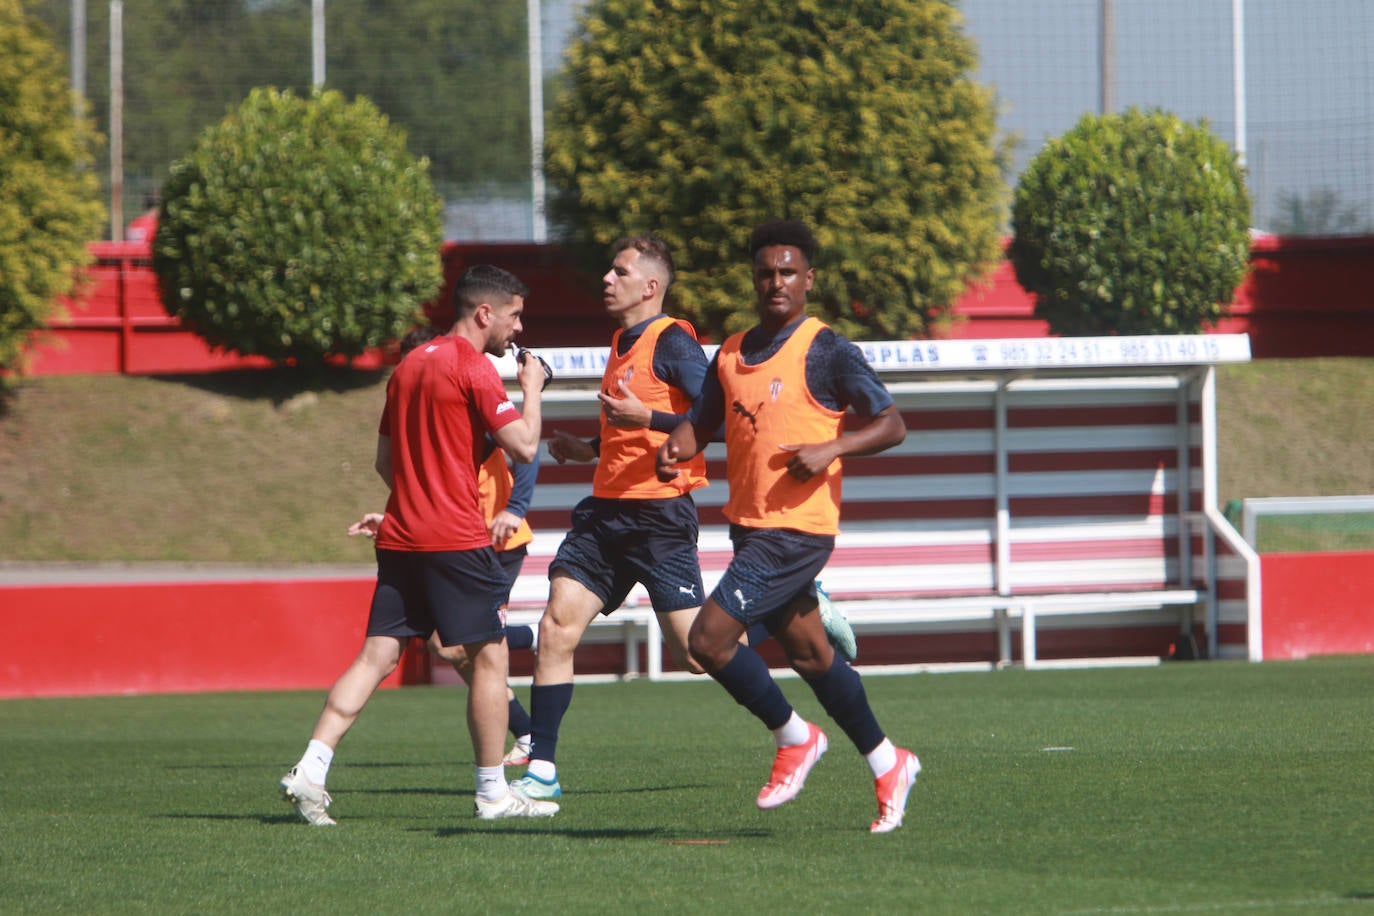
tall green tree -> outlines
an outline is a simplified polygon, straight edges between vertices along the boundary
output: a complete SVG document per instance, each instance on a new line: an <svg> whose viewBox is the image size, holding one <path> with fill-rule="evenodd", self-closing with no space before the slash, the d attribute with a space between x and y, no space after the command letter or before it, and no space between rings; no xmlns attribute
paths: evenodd
<svg viewBox="0 0 1374 916"><path fill-rule="evenodd" d="M1056 334L1074 335L1196 333L1225 314L1250 262L1250 200L1235 152L1203 122L1189 123L1166 111L1133 109L1116 115L1085 115L1071 131L1050 141L1029 163L1016 190L1013 208L1014 237L1009 253L1019 284L1036 296L1036 312Z"/></svg>
<svg viewBox="0 0 1374 916"><path fill-rule="evenodd" d="M254 90L238 109L204 134L194 149L172 165L160 209L152 256L166 309L187 319L210 344L244 354L315 367L329 354L352 358L399 336L421 318L422 304L437 292L441 282L439 202L424 161L407 151L404 134L364 98L348 102L339 92L323 91L307 99L270 89Z"/></svg>
<svg viewBox="0 0 1374 916"><path fill-rule="evenodd" d="M525 4L473 0L328 0L326 7L326 86L350 97L365 96L407 133L412 150L429 158L434 182L455 193L528 182L530 156ZM126 0L124 15L124 133L127 212L131 217L141 207L144 194L161 186L169 166L256 87L271 86L305 95L312 91L311 6L309 0ZM87 5L88 94L97 124L109 123L109 10L103 1ZM71 0L32 0L31 5L58 35L68 34Z"/></svg>
<svg viewBox="0 0 1374 916"><path fill-rule="evenodd" d="M75 116L65 61L43 24L25 14L17 0L0 0L0 369L18 372L29 336L60 311L59 298L71 292L78 281L80 268L91 261L86 244L98 236L105 214L99 198L99 184L91 168L98 138L87 118Z"/></svg>
<svg viewBox="0 0 1374 916"><path fill-rule="evenodd" d="M672 244L681 262L677 307L713 337L749 325L755 320L744 243L753 225L772 217L803 219L813 226L824 249L812 309L850 337L901 338L925 334L933 317L998 257L1006 156L996 141L992 93L969 78L977 59L952 6L934 0L592 0L581 21L582 33L569 49L563 85L547 135L547 173L558 193L552 209L563 230L578 242L600 247L627 232L656 231Z"/></svg>

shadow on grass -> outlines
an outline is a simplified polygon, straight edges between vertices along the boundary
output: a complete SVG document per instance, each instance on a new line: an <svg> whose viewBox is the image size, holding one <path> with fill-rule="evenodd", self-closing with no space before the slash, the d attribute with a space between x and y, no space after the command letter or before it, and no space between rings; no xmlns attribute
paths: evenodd
<svg viewBox="0 0 1374 916"><path fill-rule="evenodd" d="M676 828L660 827L636 828L615 827L560 829L557 824L549 819L527 819L475 822L470 826L443 827L432 832L437 839L445 839L497 832L518 832L523 836L529 836L529 829L521 829L522 825L549 822L550 828L547 832L560 838L595 840L618 839L650 839L673 845L727 845L731 840L765 838L775 835L772 831L756 828L745 828L710 831L708 836L699 831L686 832ZM427 832L420 828L414 828L415 832ZM502 827L516 829L503 831Z"/></svg>
<svg viewBox="0 0 1374 916"><path fill-rule="evenodd" d="M634 787L620 787L601 789L586 789L580 788L575 792L579 796L617 796L685 790L701 790L715 788L709 784L693 784L679 783L670 785L658 785ZM451 787L432 788L422 787L395 787L393 788L349 788L345 790L348 794L369 795L421 795L428 794L452 796L475 796L474 789L458 789Z"/></svg>
<svg viewBox="0 0 1374 916"><path fill-rule="evenodd" d="M302 394L325 391L343 393L375 386L389 374L390 369L361 369L332 366L298 368L288 367L225 370L208 373L175 373L150 375L151 380L194 388L213 394L244 400L268 400L279 406Z"/></svg>
<svg viewBox="0 0 1374 916"><path fill-rule="evenodd" d="M410 769L451 767L453 764L437 761L425 761L405 762L401 761L381 762L362 762L348 761L345 765L341 765L338 769L364 769L373 768L377 769L388 768L392 769L403 768ZM168 771L199 770L247 770L255 769L262 770L267 769L261 762L203 764L172 764L162 768ZM290 768L286 763L281 767Z"/></svg>
<svg viewBox="0 0 1374 916"><path fill-rule="evenodd" d="M152 815L157 819L196 821L241 822L255 822L264 825L280 825L284 824L303 825L301 818L294 814L238 814L216 813L178 813Z"/></svg>

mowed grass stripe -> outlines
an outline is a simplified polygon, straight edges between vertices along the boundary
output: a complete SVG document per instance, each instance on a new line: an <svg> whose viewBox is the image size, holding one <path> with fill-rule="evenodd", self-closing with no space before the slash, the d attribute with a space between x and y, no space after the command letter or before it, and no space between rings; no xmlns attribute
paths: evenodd
<svg viewBox="0 0 1374 916"><path fill-rule="evenodd" d="M972 673L867 678L864 684L886 730L919 753L925 766L902 830L881 838L866 833L876 809L866 766L838 730L800 798L776 812L757 812L752 802L771 760L771 738L712 682L579 686L559 746L565 808L550 821L486 823L472 819L472 766L459 688L410 688L378 694L340 750L330 780L339 829L318 829L299 823L275 794L275 780L299 756L323 698L319 692L6 701L0 710L0 912L626 912L658 907L681 912L1238 912L1369 911L1374 904L1374 828L1369 760L1374 741L1374 657L1349 657L1290 663L1183 663L1148 669ZM804 683L791 679L782 686L804 716L825 721Z"/></svg>

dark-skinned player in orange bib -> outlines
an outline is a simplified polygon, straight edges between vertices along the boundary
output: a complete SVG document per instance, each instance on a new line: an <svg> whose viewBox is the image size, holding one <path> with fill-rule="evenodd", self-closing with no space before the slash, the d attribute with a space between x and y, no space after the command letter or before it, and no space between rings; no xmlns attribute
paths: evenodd
<svg viewBox="0 0 1374 916"><path fill-rule="evenodd" d="M797 221L774 221L753 230L750 250L759 324L724 341L708 370L698 410L669 436L658 453L658 475L667 480L680 472L680 462L695 460L723 421L725 428L729 498L725 508L735 557L700 611L689 634L690 655L773 733L777 749L770 777L757 797L757 807L770 810L794 799L829 743L825 733L796 714L760 656L738 638L750 627L764 622L829 716L864 757L874 777L879 813L869 831L883 834L901 826L908 795L921 766L914 754L893 744L879 726L858 675L828 642L820 617L814 581L832 554L839 524L843 457L875 454L903 442L906 428L893 400L857 347L805 312L806 299L814 281L813 262L819 245L808 227ZM843 432L843 416L849 408L867 422L851 433Z"/></svg>

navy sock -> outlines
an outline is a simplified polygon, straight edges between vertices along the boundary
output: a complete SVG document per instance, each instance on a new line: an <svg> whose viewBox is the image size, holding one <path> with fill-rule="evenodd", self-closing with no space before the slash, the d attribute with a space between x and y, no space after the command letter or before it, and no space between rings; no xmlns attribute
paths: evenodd
<svg viewBox="0 0 1374 916"><path fill-rule="evenodd" d="M531 759L545 760L551 763L556 761L556 748L561 722L570 705L574 685L570 683L548 685L534 685L531 689L531 726L532 742Z"/></svg>
<svg viewBox="0 0 1374 916"><path fill-rule="evenodd" d="M871 709L860 677L837 652L829 670L819 678L806 681L827 713L845 733L860 752L867 755L886 738Z"/></svg>
<svg viewBox="0 0 1374 916"><path fill-rule="evenodd" d="M520 702L515 696L508 701L509 717L509 730L512 735L517 738L531 734L531 718Z"/></svg>
<svg viewBox="0 0 1374 916"><path fill-rule="evenodd" d="M779 728L789 720L793 710L770 674L761 656L747 646L739 646L728 663L712 675L738 703L762 721L765 726L771 730Z"/></svg>
<svg viewBox="0 0 1374 916"><path fill-rule="evenodd" d="M771 637L770 633L765 625L761 623L752 626L747 629L746 634L747 645L751 647L757 646Z"/></svg>
<svg viewBox="0 0 1374 916"><path fill-rule="evenodd" d="M509 649L531 649L534 640L533 627L526 625L507 626L504 632Z"/></svg>

